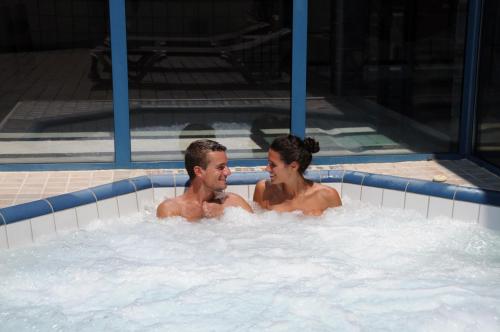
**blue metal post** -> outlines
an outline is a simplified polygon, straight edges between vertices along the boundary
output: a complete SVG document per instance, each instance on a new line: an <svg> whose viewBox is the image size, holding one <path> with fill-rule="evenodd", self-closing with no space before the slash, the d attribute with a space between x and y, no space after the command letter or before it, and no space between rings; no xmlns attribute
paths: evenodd
<svg viewBox="0 0 500 332"><path fill-rule="evenodd" d="M126 41L126 33L125 0L109 0L111 44L112 66L113 96L114 118L114 129L115 163L116 167L124 167L129 168L131 164L131 145L128 94L127 46Z"/></svg>
<svg viewBox="0 0 500 332"><path fill-rule="evenodd" d="M306 82L307 60L307 42L308 0L293 0L292 55L292 81L291 124L291 133L302 138L305 137L306 119Z"/></svg>
<svg viewBox="0 0 500 332"><path fill-rule="evenodd" d="M477 84L479 57L479 48L481 33L481 21L483 0L469 0L468 7L468 12L466 38L464 67L463 98L461 113L459 136L459 153L465 156L471 156L474 142L474 130L476 106Z"/></svg>

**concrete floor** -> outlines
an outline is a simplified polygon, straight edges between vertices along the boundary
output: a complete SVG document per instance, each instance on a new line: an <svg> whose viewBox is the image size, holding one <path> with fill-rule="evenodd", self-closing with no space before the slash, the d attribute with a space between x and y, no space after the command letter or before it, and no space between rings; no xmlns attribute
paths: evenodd
<svg viewBox="0 0 500 332"><path fill-rule="evenodd" d="M0 207L4 207L23 203L39 199L79 190L132 177L153 174L165 174L171 172L184 172L184 170L163 170L159 169L149 170L136 169L134 170L108 170L74 171L22 172L0 172ZM337 169L354 170L372 173L391 175L432 181L436 175L444 175L447 179L445 183L500 191L500 177L470 161L464 159L462 160L400 162L396 163L374 163L310 166L310 170L325 169ZM237 167L232 169L233 172L246 172L254 170L263 170L263 167Z"/></svg>

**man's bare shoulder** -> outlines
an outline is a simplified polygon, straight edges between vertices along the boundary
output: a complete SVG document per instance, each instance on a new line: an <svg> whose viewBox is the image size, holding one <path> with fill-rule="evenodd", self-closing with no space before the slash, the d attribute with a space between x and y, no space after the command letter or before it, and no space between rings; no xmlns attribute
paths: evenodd
<svg viewBox="0 0 500 332"><path fill-rule="evenodd" d="M156 213L158 218L163 218L177 216L181 216L182 214L182 197L176 197L178 198L167 199L158 205L157 209L157 213Z"/></svg>

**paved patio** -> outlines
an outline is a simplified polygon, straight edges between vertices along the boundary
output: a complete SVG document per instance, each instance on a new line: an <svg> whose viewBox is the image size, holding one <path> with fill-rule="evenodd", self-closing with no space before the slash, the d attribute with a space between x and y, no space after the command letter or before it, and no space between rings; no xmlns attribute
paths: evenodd
<svg viewBox="0 0 500 332"><path fill-rule="evenodd" d="M108 170L74 171L24 172L0 172L0 207L4 207L27 202L60 194L75 191L132 177L153 174L164 174L170 172L184 172L184 170L149 169L149 170L136 169L132 170ZM399 162L395 163L376 163L311 166L310 169L339 169L352 170L420 179L432 181L435 176L442 175L446 177L446 183L500 191L500 177L470 161L464 159L460 160ZM262 170L263 167L238 167L232 168L233 172L246 172L254 170Z"/></svg>

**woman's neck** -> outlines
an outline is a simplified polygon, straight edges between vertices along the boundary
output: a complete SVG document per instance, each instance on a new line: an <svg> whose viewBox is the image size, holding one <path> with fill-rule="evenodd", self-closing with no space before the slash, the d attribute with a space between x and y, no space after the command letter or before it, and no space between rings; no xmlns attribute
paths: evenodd
<svg viewBox="0 0 500 332"><path fill-rule="evenodd" d="M295 179L294 179L289 182L283 184L283 189L284 191L290 199L292 199L304 193L307 189L309 185L307 180L304 179L302 175L298 175L300 176Z"/></svg>

